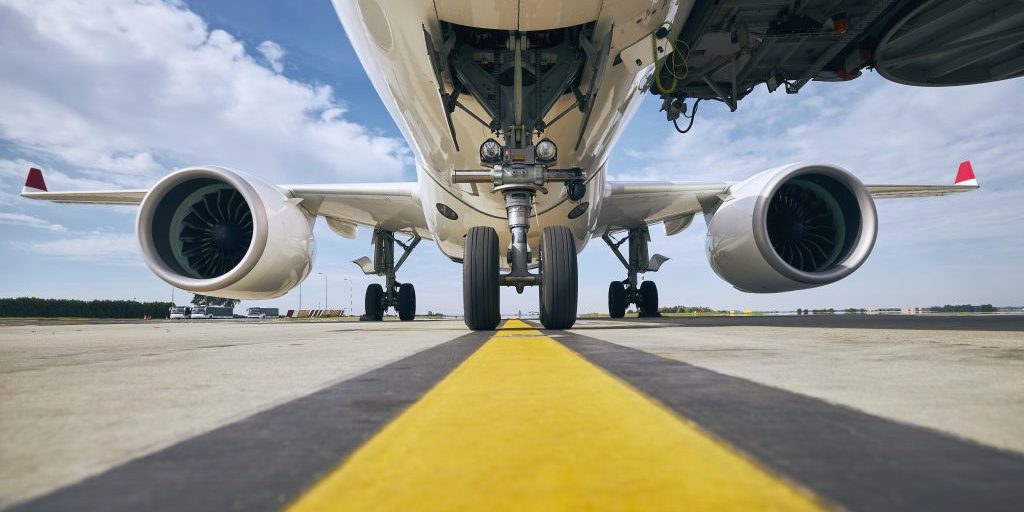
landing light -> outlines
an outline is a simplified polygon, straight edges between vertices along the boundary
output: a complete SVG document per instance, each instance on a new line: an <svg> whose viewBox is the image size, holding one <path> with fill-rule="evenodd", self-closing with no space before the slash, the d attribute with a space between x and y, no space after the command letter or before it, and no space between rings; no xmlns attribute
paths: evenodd
<svg viewBox="0 0 1024 512"><path fill-rule="evenodd" d="M493 139L489 139L480 145L480 158L482 163L498 163L501 159L502 146Z"/></svg>
<svg viewBox="0 0 1024 512"><path fill-rule="evenodd" d="M547 163L555 161L557 157L557 147L552 141L545 139L540 142L536 145L535 154L536 160Z"/></svg>

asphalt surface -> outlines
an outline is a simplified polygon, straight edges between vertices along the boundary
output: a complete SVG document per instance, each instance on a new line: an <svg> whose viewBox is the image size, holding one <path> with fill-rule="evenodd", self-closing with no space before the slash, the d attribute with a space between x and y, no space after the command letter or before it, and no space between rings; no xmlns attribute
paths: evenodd
<svg viewBox="0 0 1024 512"><path fill-rule="evenodd" d="M932 315L907 315L828 314L820 315L750 316L724 316L690 317L665 316L658 318L646 319L632 318L623 320L641 323L646 325L657 324L666 324L697 327L753 326L766 327L790 327L844 329L960 330L965 331L1024 331L1024 314Z"/></svg>
<svg viewBox="0 0 1024 512"><path fill-rule="evenodd" d="M1024 334L1020 317L753 317L581 320L572 331L537 331L515 326L496 333L467 333L460 322L124 324L0 326L0 487L0 505L20 510L312 510L339 503L377 503L379 508L458 508L452 498L471 496L475 507L514 509L548 507L671 509L682 500L699 508L847 508L857 510L1016 510L1024 495ZM672 474L693 474L686 482L666 480L662 470L673 464ZM673 444L676 430L696 444ZM628 420L649 417L651 427ZM650 402L671 415L645 409Z"/></svg>

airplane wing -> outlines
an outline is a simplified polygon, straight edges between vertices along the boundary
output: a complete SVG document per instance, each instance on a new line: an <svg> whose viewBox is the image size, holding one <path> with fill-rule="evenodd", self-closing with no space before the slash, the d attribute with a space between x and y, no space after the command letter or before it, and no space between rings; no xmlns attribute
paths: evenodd
<svg viewBox="0 0 1024 512"><path fill-rule="evenodd" d="M675 234L688 227L696 213L702 212L705 207L710 208L728 193L730 183L634 182L609 181L598 218L598 226L605 227L594 232L598 237L605 231L615 231L660 223L665 223L667 235Z"/></svg>
<svg viewBox="0 0 1024 512"><path fill-rule="evenodd" d="M303 185L286 185L280 186L294 197L302 199L301 205L313 214L325 217L329 226L339 235L348 238L355 238L356 225L392 231L417 234L423 238L431 239L418 195L418 184L414 182L397 182L393 183Z"/></svg>
<svg viewBox="0 0 1024 512"><path fill-rule="evenodd" d="M718 202L727 197L734 182L706 183L660 182L624 182L608 181L608 188L598 220L598 226L604 226L595 233L599 236L606 231L615 231L660 223L664 223L667 235L677 234L689 226L695 214L713 209ZM953 185L884 185L870 184L865 186L874 199L906 198L938 196L977 190L979 186L970 162L965 160L960 165Z"/></svg>
<svg viewBox="0 0 1024 512"><path fill-rule="evenodd" d="M114 205L138 205L149 190L143 189L121 190L82 191L52 192L48 191L41 170L37 168L30 168L21 195L27 198L62 203L97 204Z"/></svg>
<svg viewBox="0 0 1024 512"><path fill-rule="evenodd" d="M960 164L954 185L867 185L868 190L874 199L903 198L938 196L975 190L979 187L970 162L966 160Z"/></svg>
<svg viewBox="0 0 1024 512"><path fill-rule="evenodd" d="M311 214L324 217L329 227L339 235L348 238L356 238L356 225L407 233L415 233L425 238L430 238L424 215L420 206L415 182L360 184L288 185L278 186L288 195L302 200L299 204ZM40 169L30 168L21 196L26 198L60 203L118 205L139 205L147 193L147 189L52 192L48 190Z"/></svg>

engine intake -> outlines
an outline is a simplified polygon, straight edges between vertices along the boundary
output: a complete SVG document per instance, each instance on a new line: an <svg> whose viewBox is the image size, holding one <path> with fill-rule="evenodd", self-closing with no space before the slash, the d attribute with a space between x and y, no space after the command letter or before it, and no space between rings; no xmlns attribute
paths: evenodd
<svg viewBox="0 0 1024 512"><path fill-rule="evenodd" d="M199 178L179 184L171 190L158 207L154 220L154 240L165 263L184 275L198 279L212 279L226 274L240 263L252 244L254 221L251 209L241 193L226 183L210 179Z"/></svg>
<svg viewBox="0 0 1024 512"><path fill-rule="evenodd" d="M163 280L182 289L233 298L270 298L282 295L300 282L309 273L313 258L312 220L280 189L222 167L197 167L180 170L169 175L155 185L141 203L137 223L137 233L146 265Z"/></svg>
<svg viewBox="0 0 1024 512"><path fill-rule="evenodd" d="M712 267L719 276L740 290L752 292L779 292L809 288L831 283L847 277L865 261L873 247L877 231L877 220L874 204L869 192L854 175L833 165L793 164L763 172L731 188L731 196L715 212L709 225L707 239L707 256Z"/></svg>

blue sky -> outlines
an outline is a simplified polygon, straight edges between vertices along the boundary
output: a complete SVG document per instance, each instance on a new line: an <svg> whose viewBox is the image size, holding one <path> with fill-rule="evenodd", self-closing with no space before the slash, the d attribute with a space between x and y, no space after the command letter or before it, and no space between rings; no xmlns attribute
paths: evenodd
<svg viewBox="0 0 1024 512"><path fill-rule="evenodd" d="M148 272L134 248L134 208L52 205L17 197L28 165L44 167L50 189L146 188L172 169L215 162L279 183L397 181L414 179L411 154L361 68L328 1L227 2L0 1L0 173L0 296L170 299L171 288ZM678 136L650 98L627 128L608 164L613 179L738 180L770 167L798 160L830 162L845 167L869 183L950 183L960 160L971 158L984 190L954 197L878 202L880 233L872 258L850 278L825 288L784 294L754 295L736 291L712 273L704 256L702 222L671 238L654 226L652 250L673 258L649 278L658 282L662 305L682 304L744 309L794 309L798 307L921 306L950 303L1024 304L1024 237L1024 117L1019 98L1024 97L1024 80L944 89L909 88L870 73L850 83L812 83L798 95L769 94L761 87L732 114L719 104L705 102L690 134ZM349 284L357 311L366 285L371 282L349 261L371 252L367 230L355 241L338 238L318 222L316 272L326 273L330 306L349 307ZM399 276L416 284L420 311L461 311L461 270L427 242L409 260ZM599 239L581 254L581 312L605 310L607 281L624 277L621 266ZM536 310L536 292L504 290L502 311ZM305 308L324 304L324 275L312 274L302 287ZM291 309L298 305L298 290L261 304Z"/></svg>

